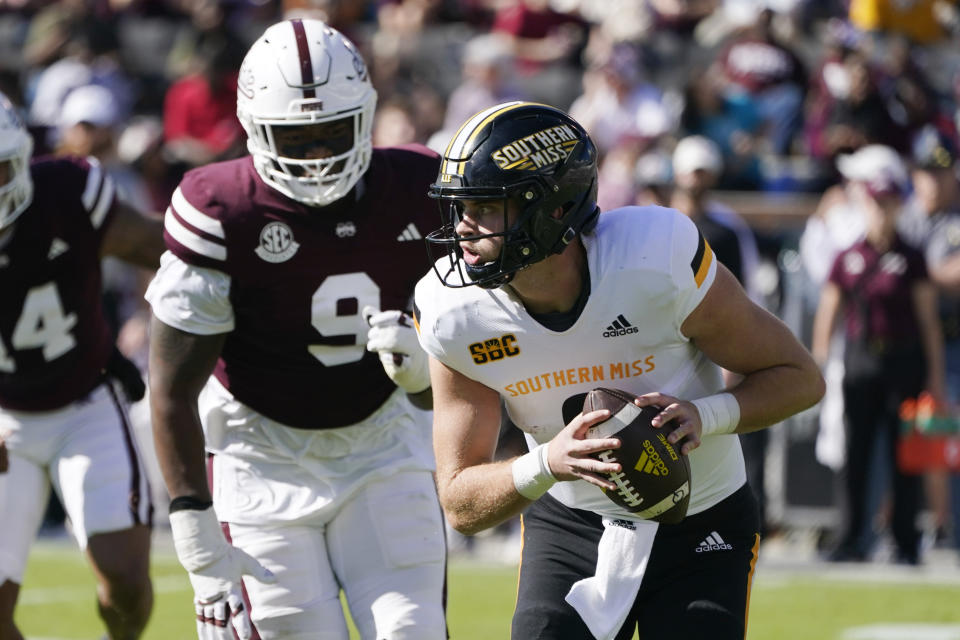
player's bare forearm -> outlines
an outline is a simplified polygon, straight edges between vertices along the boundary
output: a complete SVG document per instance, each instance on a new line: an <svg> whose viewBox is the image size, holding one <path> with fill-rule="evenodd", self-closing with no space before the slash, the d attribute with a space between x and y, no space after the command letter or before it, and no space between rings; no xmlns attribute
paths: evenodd
<svg viewBox="0 0 960 640"><path fill-rule="evenodd" d="M198 336L170 327L153 316L151 323L149 370L150 398L154 440L159 463L170 497L193 496L203 500L210 500L205 467L204 438L198 412L197 401L200 391L211 373L221 350L226 335Z"/></svg>
<svg viewBox="0 0 960 640"><path fill-rule="evenodd" d="M530 503L514 488L511 462L493 462L500 427L501 411L499 396L496 392L431 358L430 371L434 401L433 441L437 467L436 475L439 498L449 524L462 533L470 535L491 527L518 513Z"/></svg>
<svg viewBox="0 0 960 640"><path fill-rule="evenodd" d="M436 478L439 498L446 517L452 527L463 534L471 535L496 525L517 514L531 503L518 493L513 483L512 461L492 462L499 430L499 402L494 415L491 407L477 406L478 414L487 416L488 420L472 423L462 420L463 414L445 411L446 403L434 411L434 446L437 464Z"/></svg>
<svg viewBox="0 0 960 640"><path fill-rule="evenodd" d="M477 465L465 468L456 473L437 474L438 494L447 520L452 527L462 534L472 535L497 525L518 514L532 502L519 494L514 487L511 460Z"/></svg>
<svg viewBox="0 0 960 640"><path fill-rule="evenodd" d="M746 433L759 430L777 423L816 404L823 395L823 381L818 369L811 358L807 365L787 364L779 365L751 373L730 390L737 399L741 410L741 418L735 433Z"/></svg>

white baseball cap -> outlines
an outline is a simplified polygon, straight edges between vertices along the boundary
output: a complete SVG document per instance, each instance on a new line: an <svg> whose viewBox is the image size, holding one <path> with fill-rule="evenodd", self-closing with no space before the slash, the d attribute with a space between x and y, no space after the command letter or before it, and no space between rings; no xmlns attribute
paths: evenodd
<svg viewBox="0 0 960 640"><path fill-rule="evenodd" d="M119 112L116 100L111 91L100 85L84 85L69 92L62 106L59 122L62 128L67 128L83 122L102 127L111 127L118 123Z"/></svg>
<svg viewBox="0 0 960 640"><path fill-rule="evenodd" d="M697 170L705 170L718 175L722 173L723 167L722 155L718 145L711 140L703 136L696 135L683 138L677 145L672 156L673 171L675 176L692 173Z"/></svg>
<svg viewBox="0 0 960 640"><path fill-rule="evenodd" d="M895 150L885 145L874 144L865 146L853 153L837 156L837 169L846 180L864 183L871 194L877 196L893 194L903 196L909 191L910 182L904 161Z"/></svg>

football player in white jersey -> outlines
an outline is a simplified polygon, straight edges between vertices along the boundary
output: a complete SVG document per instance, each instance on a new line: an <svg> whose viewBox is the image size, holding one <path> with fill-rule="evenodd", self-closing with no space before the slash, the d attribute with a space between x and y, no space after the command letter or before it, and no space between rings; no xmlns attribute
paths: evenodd
<svg viewBox="0 0 960 640"><path fill-rule="evenodd" d="M350 40L318 20L296 19L273 24L252 46L240 67L237 114L247 133L250 155L188 171L173 196L164 222L167 252L147 294L153 310L150 361L151 406L158 457L171 498L171 527L178 555L194 587L200 640L240 638L299 640L348 640L348 628L339 595L343 591L352 617L364 640L445 640L445 546L442 516L435 490L428 413L413 406L430 406L428 365L407 310L417 281L427 269L420 240L436 221L427 190L439 167L439 156L420 144L372 149L371 132L376 96L362 58Z"/></svg>
<svg viewBox="0 0 960 640"><path fill-rule="evenodd" d="M434 442L440 498L450 524L463 533L473 534L523 512L523 548L512 638L630 638L639 625L641 638L744 638L750 584L759 542L756 502L745 484L744 463L736 434L764 428L816 403L824 390L821 376L809 353L780 321L750 301L728 270L718 263L693 221L673 209L628 207L599 214L596 204L596 150L587 133L565 113L544 105L515 102L494 106L468 119L447 147L431 196L440 200L445 225L428 236L428 245L441 254L432 273L417 283L415 310L421 344L429 354L434 398ZM692 493L686 519L675 526L642 520L615 505L600 489L615 487L600 474L619 471L619 466L588 456L619 444L617 439L586 439L586 429L608 416L604 410L581 414L585 392L601 386L620 388L641 396L638 404L664 407L654 425L676 424L668 438L690 458ZM502 399L513 422L525 432L531 452L512 460L493 462ZM733 388L722 389L721 366L744 376Z"/></svg>

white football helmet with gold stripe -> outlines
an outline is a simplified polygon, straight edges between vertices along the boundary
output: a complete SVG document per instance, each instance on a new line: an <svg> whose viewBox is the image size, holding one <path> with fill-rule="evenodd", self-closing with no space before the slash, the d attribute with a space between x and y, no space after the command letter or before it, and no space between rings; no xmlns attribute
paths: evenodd
<svg viewBox="0 0 960 640"><path fill-rule="evenodd" d="M497 288L509 282L518 270L561 251L581 232L592 228L597 216L597 149L586 132L575 120L556 108L529 102L510 102L491 107L470 118L459 130L446 148L437 180L430 188L430 197L440 200L443 227L428 235L427 242L437 273L444 285L454 288L475 285L487 288ZM459 237L456 232L463 200L502 200L516 203L519 213L510 226L505 219L504 232L479 236ZM460 243L501 236L505 239L499 259L478 265L465 263ZM445 256L450 259L445 274L437 265L437 259Z"/></svg>

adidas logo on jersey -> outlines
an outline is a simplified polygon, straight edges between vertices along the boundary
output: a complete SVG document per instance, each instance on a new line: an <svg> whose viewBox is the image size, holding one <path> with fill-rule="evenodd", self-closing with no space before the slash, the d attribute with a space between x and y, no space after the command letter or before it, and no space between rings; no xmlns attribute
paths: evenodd
<svg viewBox="0 0 960 640"><path fill-rule="evenodd" d="M639 328L633 326L621 313L606 329L603 334L603 337L614 337L637 333Z"/></svg>
<svg viewBox="0 0 960 640"><path fill-rule="evenodd" d="M413 223L409 223L402 233L397 238L398 241L408 241L421 240L422 236L416 227Z"/></svg>
<svg viewBox="0 0 960 640"><path fill-rule="evenodd" d="M706 539L699 544L695 551L699 553L723 550L731 550L733 549L732 545L725 543L721 536L714 530Z"/></svg>

